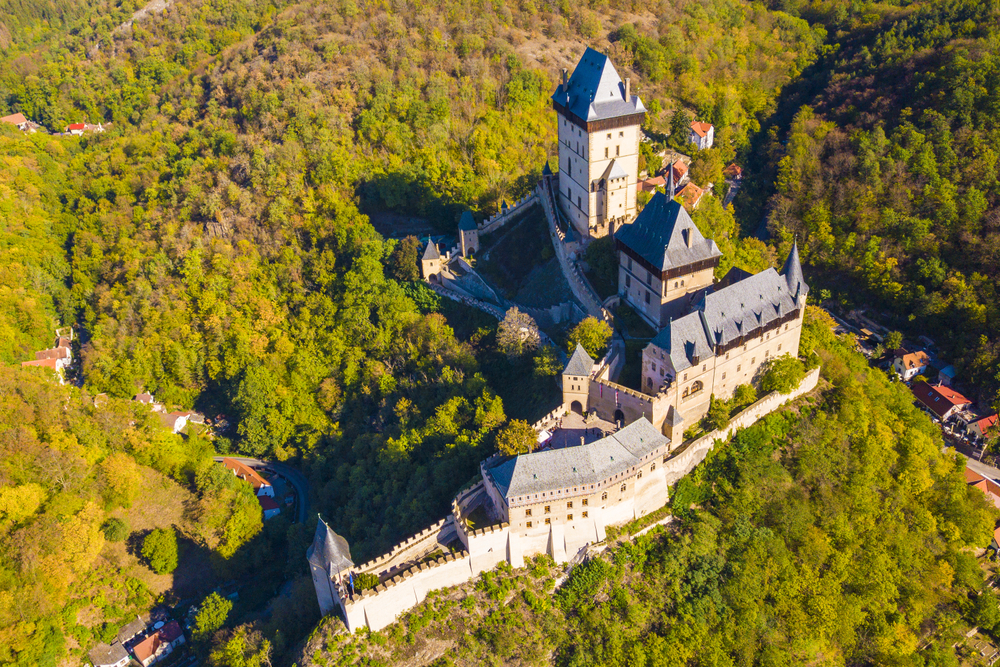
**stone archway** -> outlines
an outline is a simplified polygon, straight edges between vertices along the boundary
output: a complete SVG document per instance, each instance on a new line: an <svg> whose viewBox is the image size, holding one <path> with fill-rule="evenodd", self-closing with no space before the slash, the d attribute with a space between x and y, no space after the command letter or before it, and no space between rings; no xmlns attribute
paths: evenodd
<svg viewBox="0 0 1000 667"><path fill-rule="evenodd" d="M623 411L620 409L616 409L614 413L614 422L620 426L624 426L625 417Z"/></svg>
<svg viewBox="0 0 1000 667"><path fill-rule="evenodd" d="M575 400L570 404L571 411L575 412L582 415L583 413L583 407L580 401Z"/></svg>

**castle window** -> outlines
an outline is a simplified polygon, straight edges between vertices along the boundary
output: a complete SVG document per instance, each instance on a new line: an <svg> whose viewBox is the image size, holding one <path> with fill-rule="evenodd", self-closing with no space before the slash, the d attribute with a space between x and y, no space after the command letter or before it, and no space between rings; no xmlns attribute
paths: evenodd
<svg viewBox="0 0 1000 667"><path fill-rule="evenodd" d="M726 357L727 361L730 357L730 353L728 352L727 351L725 359Z"/></svg>
<svg viewBox="0 0 1000 667"><path fill-rule="evenodd" d="M603 492L601 500L604 501L608 500L607 499L607 492Z"/></svg>
<svg viewBox="0 0 1000 667"><path fill-rule="evenodd" d="M630 286L630 276L626 275L625 280L625 284L626 288L629 288Z"/></svg>
<svg viewBox="0 0 1000 667"><path fill-rule="evenodd" d="M567 502L567 507L568 509L572 509L573 507L573 503L574 502L571 501Z"/></svg>
<svg viewBox="0 0 1000 667"><path fill-rule="evenodd" d="M648 389L651 389L652 387L652 380L651 378L647 376L646 379L646 385Z"/></svg>
<svg viewBox="0 0 1000 667"><path fill-rule="evenodd" d="M656 466L655 462L651 464L650 472L656 471L655 470Z"/></svg>
<svg viewBox="0 0 1000 667"><path fill-rule="evenodd" d="M619 132L619 136L620 138L624 137L624 132L622 131Z"/></svg>
<svg viewBox="0 0 1000 667"><path fill-rule="evenodd" d="M675 286L674 284L675 289L679 287L679 284L676 280L675 282Z"/></svg>
<svg viewBox="0 0 1000 667"><path fill-rule="evenodd" d="M651 303L650 302L651 293L647 291L645 294L645 303L647 304Z"/></svg>
<svg viewBox="0 0 1000 667"><path fill-rule="evenodd" d="M688 377L688 375L686 372L683 376L683 380L686 381Z"/></svg>
<svg viewBox="0 0 1000 667"><path fill-rule="evenodd" d="M744 352L746 352L748 347L748 345L746 344L744 344L743 349Z"/></svg>
<svg viewBox="0 0 1000 667"><path fill-rule="evenodd" d="M532 508L531 510L530 508L525 510L525 516L528 517L532 516Z"/></svg>
<svg viewBox="0 0 1000 667"><path fill-rule="evenodd" d="M777 349L779 350L777 351L781 351L782 347L782 344L779 344Z"/></svg>
<svg viewBox="0 0 1000 667"><path fill-rule="evenodd" d="M584 518L588 518L588 513L589 512L585 511L582 513L582 517Z"/></svg>
<svg viewBox="0 0 1000 667"><path fill-rule="evenodd" d="M596 182L592 182L592 192L596 192Z"/></svg>
<svg viewBox="0 0 1000 667"><path fill-rule="evenodd" d="M611 133L607 133L607 138L609 141L612 137L612 135Z"/></svg>
<svg viewBox="0 0 1000 667"><path fill-rule="evenodd" d="M685 281L683 280L681 280L680 283L681 286L684 286L685 285Z"/></svg>
<svg viewBox="0 0 1000 667"><path fill-rule="evenodd" d="M726 375L725 371L722 375L722 380L725 380L726 379Z"/></svg>
<svg viewBox="0 0 1000 667"><path fill-rule="evenodd" d="M573 514L568 514L567 517L567 521L572 521L573 519Z"/></svg>
<svg viewBox="0 0 1000 667"><path fill-rule="evenodd" d="M589 499L585 498L582 501L582 505L585 506L585 507L589 505Z"/></svg>
<svg viewBox="0 0 1000 667"><path fill-rule="evenodd" d="M627 267L630 272L633 268L633 263L631 258L627 256Z"/></svg>
<svg viewBox="0 0 1000 667"><path fill-rule="evenodd" d="M628 484L622 484L620 491L624 493L626 491L627 485Z"/></svg>
<svg viewBox="0 0 1000 667"><path fill-rule="evenodd" d="M578 196L578 207L582 207L582 202L581 197Z"/></svg>
<svg viewBox="0 0 1000 667"><path fill-rule="evenodd" d="M737 368L737 372L740 372L741 368L741 365L738 365Z"/></svg>
<svg viewBox="0 0 1000 667"><path fill-rule="evenodd" d="M532 528L533 526L533 522L531 521L526 522L526 528Z"/></svg>
<svg viewBox="0 0 1000 667"><path fill-rule="evenodd" d="M754 364L756 360L754 356L751 361L751 364Z"/></svg>
<svg viewBox="0 0 1000 667"><path fill-rule="evenodd" d="M549 514L551 511L551 506L548 506L548 505L544 507L544 512L545 514Z"/></svg>
<svg viewBox="0 0 1000 667"><path fill-rule="evenodd" d="M786 322L785 327L785 331L788 331L789 326Z"/></svg>
<svg viewBox="0 0 1000 667"><path fill-rule="evenodd" d="M620 155L620 146L616 146L616 157Z"/></svg>
<svg viewBox="0 0 1000 667"><path fill-rule="evenodd" d="M609 148L607 147L605 147L605 152L604 150L605 155L605 159L609 157Z"/></svg>
<svg viewBox="0 0 1000 667"><path fill-rule="evenodd" d="M637 479L641 479L642 477L642 472L640 471L637 476Z"/></svg>
<svg viewBox="0 0 1000 667"><path fill-rule="evenodd" d="M767 333L766 335L766 339L769 340L769 335L771 334Z"/></svg>
<svg viewBox="0 0 1000 667"><path fill-rule="evenodd" d="M707 371L707 364L704 364L703 367L703 372Z"/></svg>
<svg viewBox="0 0 1000 667"><path fill-rule="evenodd" d="M550 518L545 518L544 522L546 526L551 524L551 522Z"/></svg>

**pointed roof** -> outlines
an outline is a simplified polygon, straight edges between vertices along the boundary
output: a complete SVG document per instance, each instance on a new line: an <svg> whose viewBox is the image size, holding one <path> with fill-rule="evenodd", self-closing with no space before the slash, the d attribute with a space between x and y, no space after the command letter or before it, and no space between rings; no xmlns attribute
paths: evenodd
<svg viewBox="0 0 1000 667"><path fill-rule="evenodd" d="M472 215L471 211L464 211L459 221L458 228L461 231L473 231L477 230L477 226Z"/></svg>
<svg viewBox="0 0 1000 667"><path fill-rule="evenodd" d="M793 241L793 245L780 274L786 281L792 297L796 299L803 298L808 294L809 290L808 285L805 283L801 267L797 245L797 241Z"/></svg>
<svg viewBox="0 0 1000 667"><path fill-rule="evenodd" d="M721 257L721 252L715 242L705 239L681 204L657 191L633 223L624 225L615 234L615 239L635 254L662 271L695 263L701 261Z"/></svg>
<svg viewBox="0 0 1000 667"><path fill-rule="evenodd" d="M432 239L428 239L428 244L423 254L422 260L431 260L440 259L440 254L436 245Z"/></svg>
<svg viewBox="0 0 1000 667"><path fill-rule="evenodd" d="M676 426L680 424L684 421L682 416L675 409L673 405L670 405L667 415L666 420L667 423L672 426Z"/></svg>
<svg viewBox="0 0 1000 667"><path fill-rule="evenodd" d="M543 168L543 173L542 171L543 176L551 176L553 173L551 169L549 161L547 160Z"/></svg>
<svg viewBox="0 0 1000 667"><path fill-rule="evenodd" d="M307 551L307 559L309 563L332 575L355 566L350 556L349 546L346 540L332 531L326 523L319 517L313 543Z"/></svg>
<svg viewBox="0 0 1000 667"><path fill-rule="evenodd" d="M608 57L588 47L567 82L558 86L552 97L553 102L582 121L593 121L646 112L645 108L638 96L629 94L627 100L625 85Z"/></svg>
<svg viewBox="0 0 1000 667"><path fill-rule="evenodd" d="M585 376L589 376L594 364L593 360L582 346L578 343L574 352L562 374L564 375Z"/></svg>
<svg viewBox="0 0 1000 667"><path fill-rule="evenodd" d="M608 166L603 176L604 180L615 180L625 178L627 178L628 174L626 170L622 166L619 160L613 158L611 162Z"/></svg>

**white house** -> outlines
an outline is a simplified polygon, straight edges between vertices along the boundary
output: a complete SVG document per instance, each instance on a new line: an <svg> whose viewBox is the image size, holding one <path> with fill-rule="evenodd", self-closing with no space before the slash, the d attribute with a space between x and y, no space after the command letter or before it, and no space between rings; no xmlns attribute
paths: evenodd
<svg viewBox="0 0 1000 667"><path fill-rule="evenodd" d="M274 490L272 485L252 468L238 460L228 457L223 459L223 466L232 471L235 476L251 484L255 492L258 497L274 497Z"/></svg>
<svg viewBox="0 0 1000 667"><path fill-rule="evenodd" d="M712 124L696 121L691 123L691 129L689 137L691 142L695 144L699 150L704 150L712 147L714 140L714 127Z"/></svg>
<svg viewBox="0 0 1000 667"><path fill-rule="evenodd" d="M930 362L930 358L923 350L910 353L901 350L894 359L893 366L896 372L904 381L908 381L924 372Z"/></svg>

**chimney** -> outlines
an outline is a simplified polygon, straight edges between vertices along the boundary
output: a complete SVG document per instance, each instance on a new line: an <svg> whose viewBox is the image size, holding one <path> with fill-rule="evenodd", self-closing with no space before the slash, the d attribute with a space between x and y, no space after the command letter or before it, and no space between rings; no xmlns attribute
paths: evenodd
<svg viewBox="0 0 1000 667"><path fill-rule="evenodd" d="M580 439L580 443L582 447L585 443L585 439L584 436L581 436Z"/></svg>
<svg viewBox="0 0 1000 667"><path fill-rule="evenodd" d="M562 85L565 87L568 81L568 72L567 68L562 68L561 73L561 77Z"/></svg>
<svg viewBox="0 0 1000 667"><path fill-rule="evenodd" d="M625 101L627 102L631 100L630 85L630 78L627 77L625 80Z"/></svg>

